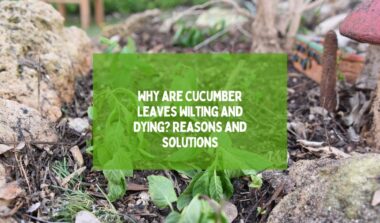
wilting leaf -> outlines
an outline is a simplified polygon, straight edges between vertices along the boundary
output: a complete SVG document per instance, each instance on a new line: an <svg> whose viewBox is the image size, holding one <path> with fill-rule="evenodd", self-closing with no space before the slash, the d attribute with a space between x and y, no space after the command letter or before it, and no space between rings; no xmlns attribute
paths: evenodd
<svg viewBox="0 0 380 223"><path fill-rule="evenodd" d="M177 201L177 197L175 192L174 189L173 182L169 179L165 177L161 176L155 176L153 175L148 177L149 187L149 192L153 202L157 207L162 209L168 206L172 207L171 206L171 203Z"/></svg>

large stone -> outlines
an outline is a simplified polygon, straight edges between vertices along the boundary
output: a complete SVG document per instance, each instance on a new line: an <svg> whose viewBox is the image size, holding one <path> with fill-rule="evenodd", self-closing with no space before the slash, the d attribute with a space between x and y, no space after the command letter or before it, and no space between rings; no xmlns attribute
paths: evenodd
<svg viewBox="0 0 380 223"><path fill-rule="evenodd" d="M374 194L380 187L380 154L368 154L366 155L357 155L353 157L341 160L324 159L315 161L300 161L295 163L289 170L289 177L294 187L293 191L288 194L278 203L269 216L268 222L274 223L323 222L354 222L358 223L363 222L379 222L380 216L380 205L376 206L371 206L371 201Z"/></svg>
<svg viewBox="0 0 380 223"><path fill-rule="evenodd" d="M14 101L4 99L0 99L0 143L12 144L20 141L36 143L35 142L53 143L57 141L58 137L54 129L54 127L51 123L41 116L39 112L35 109L31 108L27 106ZM44 145L42 144L37 144L38 145Z"/></svg>
<svg viewBox="0 0 380 223"><path fill-rule="evenodd" d="M91 41L83 31L75 27L65 28L63 17L49 4L39 1L29 0L31 1L0 1L0 98L8 99L16 101L41 111L43 115L48 116L51 121L57 120L61 115L61 106L63 102L69 102L72 98L74 94L74 80L77 75L88 73L91 65Z"/></svg>

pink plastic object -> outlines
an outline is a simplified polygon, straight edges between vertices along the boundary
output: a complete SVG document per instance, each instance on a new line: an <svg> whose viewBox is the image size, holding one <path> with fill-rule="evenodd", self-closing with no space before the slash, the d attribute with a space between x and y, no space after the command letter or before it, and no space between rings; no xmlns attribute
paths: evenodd
<svg viewBox="0 0 380 223"><path fill-rule="evenodd" d="M339 30L341 34L357 41L362 42L376 44L380 44L380 0L367 0L362 3L346 17L344 21L340 24Z"/></svg>

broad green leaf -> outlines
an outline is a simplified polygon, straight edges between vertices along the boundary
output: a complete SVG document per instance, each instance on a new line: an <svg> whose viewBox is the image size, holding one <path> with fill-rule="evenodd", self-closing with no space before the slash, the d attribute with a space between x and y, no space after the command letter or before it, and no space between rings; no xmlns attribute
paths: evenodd
<svg viewBox="0 0 380 223"><path fill-rule="evenodd" d="M228 178L231 178L229 179L240 177L244 175L244 172L241 170L224 170L224 171Z"/></svg>
<svg viewBox="0 0 380 223"><path fill-rule="evenodd" d="M184 192L179 196L177 201L177 205L176 205L178 210L181 210L188 205L191 201L193 197L191 191L189 190L190 191Z"/></svg>
<svg viewBox="0 0 380 223"><path fill-rule="evenodd" d="M179 223L196 223L200 221L202 210L202 203L198 196L195 196L187 207L186 206L181 214L181 217L179 221Z"/></svg>
<svg viewBox="0 0 380 223"><path fill-rule="evenodd" d="M168 206L172 207L171 203L177 201L177 197L175 192L174 189L173 182L169 179L165 177L161 176L160 176L150 175L152 176L148 176L149 188L149 193L151 197L153 202L158 208L162 209Z"/></svg>
<svg viewBox="0 0 380 223"><path fill-rule="evenodd" d="M211 178L210 180L209 193L210 197L215 200L218 201L220 201L223 197L223 189L221 180L219 176L218 177L215 170L214 173Z"/></svg>
<svg viewBox="0 0 380 223"><path fill-rule="evenodd" d="M181 216L180 213L176 212L177 211L173 211L166 217L165 222L166 223L178 223L180 219Z"/></svg>
<svg viewBox="0 0 380 223"><path fill-rule="evenodd" d="M209 195L208 191L209 187L210 178L209 173L209 171L205 171L201 177L195 182L193 187L192 192L193 197L195 197L197 195Z"/></svg>

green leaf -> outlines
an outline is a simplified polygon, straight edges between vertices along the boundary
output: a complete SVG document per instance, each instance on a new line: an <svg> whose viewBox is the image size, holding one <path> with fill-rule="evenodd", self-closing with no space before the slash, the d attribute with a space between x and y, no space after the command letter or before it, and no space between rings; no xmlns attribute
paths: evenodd
<svg viewBox="0 0 380 223"><path fill-rule="evenodd" d="M180 195L178 198L177 205L177 209L180 210L181 210L190 203L193 197L192 193L195 182L203 175L203 173L199 173L194 176L189 184L186 188Z"/></svg>
<svg viewBox="0 0 380 223"><path fill-rule="evenodd" d="M209 194L211 198L217 201L220 201L223 197L223 189L221 180L219 176L218 177L215 170L214 173L211 178L210 181Z"/></svg>
<svg viewBox="0 0 380 223"><path fill-rule="evenodd" d="M111 202L115 201L120 198L123 197L127 189L127 184L124 177L132 175L133 173L132 171L118 170L104 170L103 173L106 178L108 182L108 195L107 193L108 198Z"/></svg>
<svg viewBox="0 0 380 223"><path fill-rule="evenodd" d="M255 170L242 170L242 171L245 176L256 175L258 172Z"/></svg>
<svg viewBox="0 0 380 223"><path fill-rule="evenodd" d="M194 197L197 195L209 195L209 189L208 191L209 185L210 180L209 171L205 171L203 174L194 184L192 192L192 196Z"/></svg>
<svg viewBox="0 0 380 223"><path fill-rule="evenodd" d="M181 214L181 217L179 221L177 222L182 223L194 223L199 222L200 218L201 218L202 208L202 203L198 196L195 196L187 207L186 206Z"/></svg>
<svg viewBox="0 0 380 223"><path fill-rule="evenodd" d="M133 38L129 37L128 37L127 41L127 45L124 47L123 48L121 51L121 53L127 54L130 53L136 53L136 44Z"/></svg>
<svg viewBox="0 0 380 223"><path fill-rule="evenodd" d="M114 49L118 46L118 43L117 42L104 37L100 37L100 43L108 47L105 49L105 53L112 53Z"/></svg>
<svg viewBox="0 0 380 223"><path fill-rule="evenodd" d="M93 120L93 106L89 106L87 110L87 113L90 120Z"/></svg>
<svg viewBox="0 0 380 223"><path fill-rule="evenodd" d="M191 191L191 190L187 191L186 191L181 194L180 195L178 198L177 205L176 205L178 210L181 210L188 205L191 201L193 197Z"/></svg>
<svg viewBox="0 0 380 223"><path fill-rule="evenodd" d="M234 189L230 179L223 170L220 175L221 183L222 181L223 190L224 194L227 199L231 197L233 194Z"/></svg>
<svg viewBox="0 0 380 223"><path fill-rule="evenodd" d="M243 171L241 170L224 170L225 174L226 172L227 177L231 179L231 178L235 178L240 177L244 175L244 169Z"/></svg>
<svg viewBox="0 0 380 223"><path fill-rule="evenodd" d="M94 150L93 146L90 146L86 148L86 153L92 155L93 154L93 150Z"/></svg>
<svg viewBox="0 0 380 223"><path fill-rule="evenodd" d="M263 183L263 182L262 178L260 174L256 174L258 175L251 175L251 184L250 182L249 187L257 189L261 188L261 187Z"/></svg>
<svg viewBox="0 0 380 223"><path fill-rule="evenodd" d="M176 212L177 211L173 211L166 217L165 222L166 223L178 223L180 219L181 216L180 213Z"/></svg>
<svg viewBox="0 0 380 223"><path fill-rule="evenodd" d="M161 176L160 176L150 175L152 176L148 176L149 188L149 193L151 197L153 202L158 208L162 209L168 206L172 207L171 203L177 201L177 197L175 192L174 189L173 182L169 179L165 177Z"/></svg>
<svg viewBox="0 0 380 223"><path fill-rule="evenodd" d="M115 183L109 182L108 185L108 192L107 196L110 201L113 202L123 197L126 191L126 185L125 185L121 183Z"/></svg>
<svg viewBox="0 0 380 223"><path fill-rule="evenodd" d="M113 41L105 37L101 36L100 39L99 38L101 44L108 46L114 43Z"/></svg>
<svg viewBox="0 0 380 223"><path fill-rule="evenodd" d="M186 176L190 178L192 178L196 176L199 172L198 170L177 170L178 173Z"/></svg>

